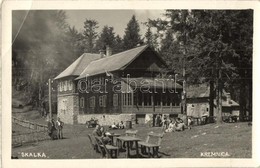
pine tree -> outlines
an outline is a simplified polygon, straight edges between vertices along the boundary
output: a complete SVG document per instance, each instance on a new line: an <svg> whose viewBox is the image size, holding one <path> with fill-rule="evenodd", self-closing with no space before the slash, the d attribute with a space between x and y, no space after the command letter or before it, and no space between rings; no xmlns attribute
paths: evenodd
<svg viewBox="0 0 260 168"><path fill-rule="evenodd" d="M113 48L113 52L114 54L124 51L123 44L123 40L122 39L118 34L115 38L115 44Z"/></svg>
<svg viewBox="0 0 260 168"><path fill-rule="evenodd" d="M125 34L123 40L124 45L124 49L130 49L136 47L139 43L139 45L142 44L141 35L139 34L140 30L140 27L138 21L137 22L136 18L134 14L129 22L128 21L127 28L125 30Z"/></svg>
<svg viewBox="0 0 260 168"><path fill-rule="evenodd" d="M161 49L162 55L170 58L176 56L183 60L183 66L185 66L185 74L189 83L196 83L207 82L214 81L216 89L218 116L218 122L222 121L221 117L222 91L224 87L232 91L237 89L240 91L232 93L236 95L238 94L240 98L240 118L242 119L245 112L248 107L251 112L252 102L251 98L252 92L252 25L252 10L227 11L227 10L216 11L212 10L194 10L190 11L186 10L167 10L166 13L167 21L163 22L158 19L153 21L155 26L165 31L165 38L162 42L162 47ZM168 34L170 29L171 30L173 38ZM176 44L174 49L172 49L174 43ZM179 56L175 55L180 52ZM240 82L240 86L236 85Z"/></svg>
<svg viewBox="0 0 260 168"><path fill-rule="evenodd" d="M86 19L84 23L84 30L83 34L85 42L85 52L93 53L96 39L98 35L98 32L97 34L96 30L98 27L98 22L94 20L92 20Z"/></svg>
<svg viewBox="0 0 260 168"><path fill-rule="evenodd" d="M104 50L105 49L107 45L111 47L113 49L115 45L116 41L115 43L115 37L114 28L112 27L104 26L104 28L103 28L101 33L97 41L96 46L97 47L95 47L97 51L102 50Z"/></svg>
<svg viewBox="0 0 260 168"><path fill-rule="evenodd" d="M147 28L147 30L145 34L146 43L145 41L145 43L149 45L149 46L155 50L158 50L159 45L158 42L158 37L159 37L157 33L155 34L153 33L151 29L153 28L149 22L146 22L145 24Z"/></svg>

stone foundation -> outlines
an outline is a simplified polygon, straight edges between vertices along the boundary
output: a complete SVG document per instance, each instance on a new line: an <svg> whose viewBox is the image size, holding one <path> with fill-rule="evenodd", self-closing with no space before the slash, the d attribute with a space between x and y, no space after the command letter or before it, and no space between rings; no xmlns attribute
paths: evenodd
<svg viewBox="0 0 260 168"><path fill-rule="evenodd" d="M84 124L92 118L98 119L99 124L104 125L111 125L115 122L116 124L122 121L123 121L125 126L127 120L128 121L132 121L133 125L135 122L136 117L135 114L87 114L85 115L78 115L78 123L80 124Z"/></svg>

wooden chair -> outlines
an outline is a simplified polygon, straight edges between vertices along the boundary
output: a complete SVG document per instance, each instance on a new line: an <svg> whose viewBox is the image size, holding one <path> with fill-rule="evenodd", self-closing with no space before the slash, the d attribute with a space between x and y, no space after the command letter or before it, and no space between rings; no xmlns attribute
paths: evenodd
<svg viewBox="0 0 260 168"><path fill-rule="evenodd" d="M141 154L148 155L148 157L159 157L159 147L161 146L161 142L164 134L159 134L150 132L147 137L145 141L138 142L139 146L140 144Z"/></svg>
<svg viewBox="0 0 260 168"><path fill-rule="evenodd" d="M96 152L100 152L98 148L98 146L96 140L93 135L89 134L88 133L88 137L90 141L91 145L94 151L95 150Z"/></svg>
<svg viewBox="0 0 260 168"><path fill-rule="evenodd" d="M111 158L117 158L118 156L119 148L111 145L105 145L103 142L101 137L95 137L96 141L97 141L97 145L100 151L101 151L102 157Z"/></svg>

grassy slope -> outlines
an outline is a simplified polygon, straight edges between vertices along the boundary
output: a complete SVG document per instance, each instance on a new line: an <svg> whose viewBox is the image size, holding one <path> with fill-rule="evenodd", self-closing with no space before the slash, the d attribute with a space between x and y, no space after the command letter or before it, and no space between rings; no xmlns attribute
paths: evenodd
<svg viewBox="0 0 260 168"><path fill-rule="evenodd" d="M168 133L164 136L160 150L163 158L199 158L201 152L228 152L231 158L250 158L252 149L252 127L248 127L246 123L237 123L233 124L225 124L218 126L213 124L202 126L196 126L190 130L186 130L183 132ZM21 157L20 152L44 152L49 158L56 159L78 159L99 158L101 157L91 149L87 134L92 132L93 129L85 128L85 125L78 125L74 126L66 125L64 131L66 139L54 141L50 140L27 146L23 146L18 148L14 148L12 152L14 156ZM144 139L148 131L161 132L161 128L151 128L138 126L134 129L139 129L138 136ZM112 130L116 132L122 133L126 130ZM120 154L120 157L124 157L124 154Z"/></svg>

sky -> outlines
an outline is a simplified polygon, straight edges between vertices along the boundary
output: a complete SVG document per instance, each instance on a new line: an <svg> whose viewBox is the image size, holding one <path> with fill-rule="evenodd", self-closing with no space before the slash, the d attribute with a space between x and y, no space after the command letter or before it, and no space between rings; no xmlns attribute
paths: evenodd
<svg viewBox="0 0 260 168"><path fill-rule="evenodd" d="M106 25L114 27L115 34L119 34L122 38L123 37L125 29L127 25L127 24L133 15L135 15L137 20L138 20L140 27L140 33L142 36L146 32L146 28L142 23L147 21L148 18L153 19L155 19L163 17L164 10L72 10L66 10L68 23L72 26L75 26L76 30L83 31L83 27L85 19L92 19L96 20L99 24L98 32L101 32L102 28Z"/></svg>

